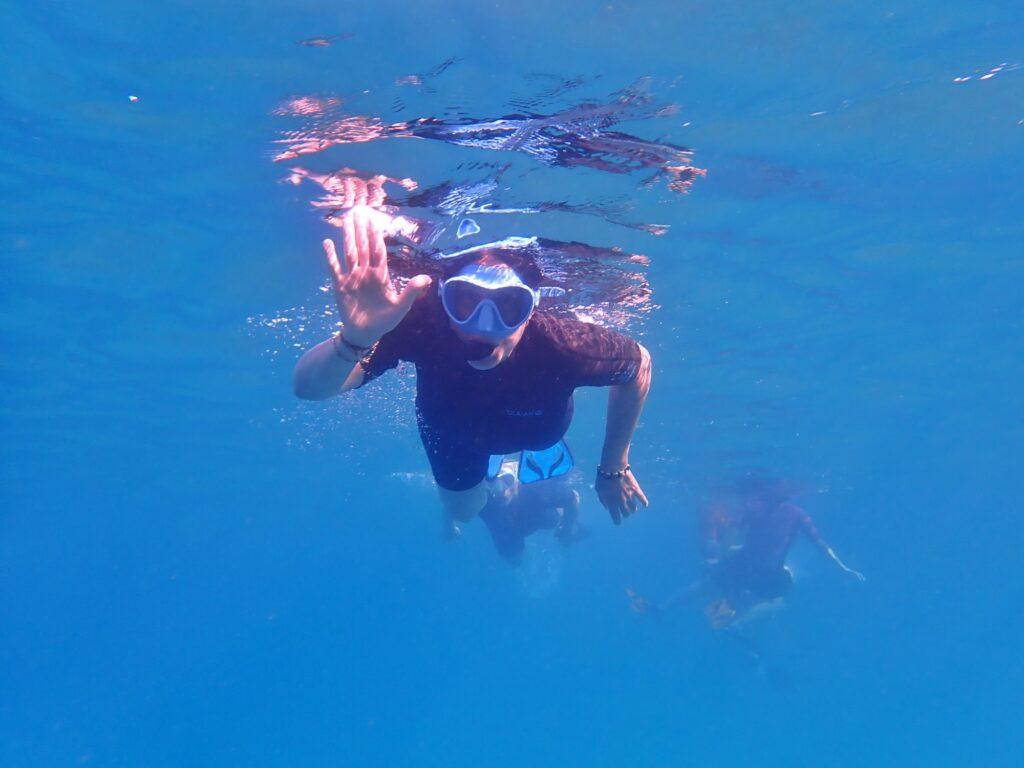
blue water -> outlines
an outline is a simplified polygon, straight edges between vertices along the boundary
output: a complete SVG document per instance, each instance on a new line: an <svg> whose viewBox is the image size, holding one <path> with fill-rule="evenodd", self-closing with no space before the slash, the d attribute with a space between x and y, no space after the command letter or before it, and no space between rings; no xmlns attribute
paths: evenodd
<svg viewBox="0 0 1024 768"><path fill-rule="evenodd" d="M302 0L284 3L4 3L0 53L0 323L3 333L0 498L0 766L674 765L997 766L1016 764L1023 746L1020 481L1024 208L1024 14L1017 3L888 2L406 3L372 6ZM420 116L452 107L480 117L504 115L512 98L538 88L530 73L593 77L588 88L608 94L648 76L657 96L680 110L628 130L691 147L706 174L686 196L569 169L549 172L562 197L608 190L635 196L639 215L672 228L660 238L586 217L531 217L518 223L544 234L646 253L657 310L635 329L653 353L656 379L631 458L652 506L617 529L584 488L590 539L565 552L538 535L519 570L501 563L479 523L454 545L438 542L436 502L413 424L408 375L343 402L300 404L290 392L298 341L268 332L259 319L324 303L319 239L332 233L270 161L283 122L271 111L292 94L337 94L391 120L395 97L416 98ZM784 610L750 628L767 661L759 665L688 609L656 622L630 612L625 587L660 598L699 575L693 521L700 489L754 467L815 489L802 500L825 536L868 582L846 580L806 544L792 552L798 582ZM460 162L496 159L430 141L382 142L337 150L335 164L440 181ZM600 453L603 396L584 391L569 438L588 477ZM460 59L424 93L395 83L451 57ZM343 33L328 46L298 46L300 40Z"/></svg>

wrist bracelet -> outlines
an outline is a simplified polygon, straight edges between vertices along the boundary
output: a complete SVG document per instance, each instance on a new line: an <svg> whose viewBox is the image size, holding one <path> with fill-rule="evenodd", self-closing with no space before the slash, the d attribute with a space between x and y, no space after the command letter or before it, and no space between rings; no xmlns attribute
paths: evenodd
<svg viewBox="0 0 1024 768"><path fill-rule="evenodd" d="M598 466L597 471L598 477L604 479L613 479L625 477L630 471L630 465L627 464L622 468L618 470L609 472Z"/></svg>
<svg viewBox="0 0 1024 768"><path fill-rule="evenodd" d="M346 362L355 363L362 359L376 346L376 342L370 346L364 347L353 344L343 337L342 332L340 331L332 335L332 345L335 353L338 357ZM354 356L349 357L342 353L342 347Z"/></svg>

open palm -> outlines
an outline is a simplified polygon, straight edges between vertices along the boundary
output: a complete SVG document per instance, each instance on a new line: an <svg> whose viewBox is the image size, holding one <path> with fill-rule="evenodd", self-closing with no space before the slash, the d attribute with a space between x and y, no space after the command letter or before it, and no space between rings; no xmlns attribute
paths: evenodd
<svg viewBox="0 0 1024 768"><path fill-rule="evenodd" d="M346 340L357 346L369 346L400 323L411 308L412 304L429 287L431 280L428 275L419 275L411 279L401 292L395 290L389 274L384 236L385 222L378 219L387 214L364 207L355 207L345 216L342 222L344 240L343 257L339 258L333 241L325 238L323 245L330 269L333 288Z"/></svg>

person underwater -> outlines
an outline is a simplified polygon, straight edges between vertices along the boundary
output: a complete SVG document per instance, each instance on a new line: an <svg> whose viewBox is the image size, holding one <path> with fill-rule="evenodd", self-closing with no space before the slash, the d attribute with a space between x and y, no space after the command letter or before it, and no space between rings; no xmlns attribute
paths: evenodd
<svg viewBox="0 0 1024 768"><path fill-rule="evenodd" d="M457 523L473 519L489 501L486 477L491 456L545 450L561 441L572 419L574 390L586 386L609 387L605 437L594 487L615 524L649 503L629 464L631 441L651 384L651 359L647 350L631 338L597 325L540 310L542 273L527 249L513 247L508 240L464 250L441 259L440 274L415 274L398 290L391 280L384 237L387 214L358 206L343 217L344 248L340 258L331 239L323 243L343 329L307 351L297 363L294 375L294 393L302 399L321 400L358 388L406 360L416 367L416 412L420 435L439 491L446 531L457 536Z"/></svg>
<svg viewBox="0 0 1024 768"><path fill-rule="evenodd" d="M706 567L705 575L657 607L631 589L626 590L632 609L638 613L658 613L689 599L704 600L704 615L713 629L725 629L750 617L760 608L768 606L787 595L796 579L785 561L798 535L803 534L825 554L840 570L863 583L865 576L847 566L821 536L809 514L791 502L793 494L784 481L749 476L733 483L733 502L714 501L702 510L700 522L700 544Z"/></svg>

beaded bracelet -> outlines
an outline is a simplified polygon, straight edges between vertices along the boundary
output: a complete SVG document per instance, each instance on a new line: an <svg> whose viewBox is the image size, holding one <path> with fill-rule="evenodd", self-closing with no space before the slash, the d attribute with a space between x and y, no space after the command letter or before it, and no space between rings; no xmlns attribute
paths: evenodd
<svg viewBox="0 0 1024 768"><path fill-rule="evenodd" d="M332 345L335 353L338 357L346 362L353 363L357 362L362 359L375 348L376 343L365 347L353 344L343 337L342 332L340 331L332 336ZM353 357L348 357L341 352L342 346L355 356Z"/></svg>
<svg viewBox="0 0 1024 768"><path fill-rule="evenodd" d="M630 471L630 465L627 465L621 469L611 472L603 470L600 466L597 469L597 476L603 479L613 479L625 477Z"/></svg>

